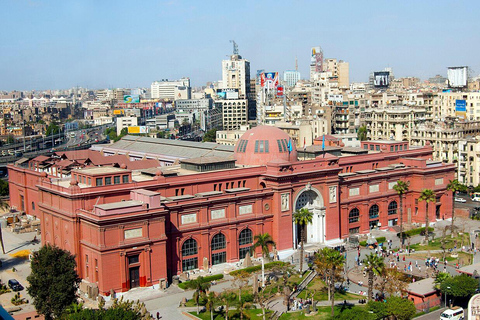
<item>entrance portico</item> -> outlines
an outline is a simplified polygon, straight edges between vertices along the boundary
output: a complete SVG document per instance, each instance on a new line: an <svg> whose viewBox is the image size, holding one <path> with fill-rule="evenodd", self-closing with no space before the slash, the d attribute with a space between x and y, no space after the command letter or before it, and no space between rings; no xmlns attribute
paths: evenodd
<svg viewBox="0 0 480 320"><path fill-rule="evenodd" d="M295 199L295 211L305 208L313 213L312 223L307 225L306 228L305 243L325 243L325 210L323 198L320 192L309 184L307 184L297 195ZM296 250L301 235L299 226L293 222L293 246Z"/></svg>

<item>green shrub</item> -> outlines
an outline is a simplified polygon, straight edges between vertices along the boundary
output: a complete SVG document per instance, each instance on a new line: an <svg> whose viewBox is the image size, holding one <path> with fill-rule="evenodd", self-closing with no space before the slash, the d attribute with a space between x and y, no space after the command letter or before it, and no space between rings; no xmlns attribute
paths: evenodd
<svg viewBox="0 0 480 320"><path fill-rule="evenodd" d="M251 273L262 270L261 269L261 265L257 265L257 266L248 267L246 268L237 270L230 272L230 275L234 276L239 274L244 271L244 272ZM280 261L273 261L275 262L270 262L265 264L264 267L266 269L270 269L276 266L283 266L287 264L287 263Z"/></svg>
<svg viewBox="0 0 480 320"><path fill-rule="evenodd" d="M411 237L415 235L424 234L425 227L423 227L419 228L413 229L406 231L403 232L404 236L404 238ZM433 232L434 230L434 228L433 227L429 227L429 232ZM400 233L397 233L397 237L400 237Z"/></svg>
<svg viewBox="0 0 480 320"><path fill-rule="evenodd" d="M377 243L382 243L386 241L386 237L380 237L376 238Z"/></svg>
<svg viewBox="0 0 480 320"><path fill-rule="evenodd" d="M224 275L222 274L215 274L217 275L208 276L204 277L204 281L207 282L213 281L215 280L219 280L224 278ZM186 282L179 283L178 287L185 290L187 286L189 281L184 281Z"/></svg>
<svg viewBox="0 0 480 320"><path fill-rule="evenodd" d="M360 241L359 244L361 246L366 247L367 245L367 241Z"/></svg>

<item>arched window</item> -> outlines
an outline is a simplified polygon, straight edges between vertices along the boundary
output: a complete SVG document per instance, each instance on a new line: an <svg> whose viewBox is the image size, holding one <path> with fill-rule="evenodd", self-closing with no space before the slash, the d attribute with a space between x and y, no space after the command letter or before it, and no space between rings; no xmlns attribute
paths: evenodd
<svg viewBox="0 0 480 320"><path fill-rule="evenodd" d="M359 210L356 208L355 208L351 210L349 214L349 223L354 223L359 221Z"/></svg>
<svg viewBox="0 0 480 320"><path fill-rule="evenodd" d="M253 241L252 232L249 228L245 229L240 232L238 240L239 244L239 258L241 259L245 258L246 255L251 249Z"/></svg>
<svg viewBox="0 0 480 320"><path fill-rule="evenodd" d="M397 214L397 202L395 201L393 201L389 203L388 210L388 215L392 215Z"/></svg>
<svg viewBox="0 0 480 320"><path fill-rule="evenodd" d="M377 218L379 215L379 209L378 205L375 204L371 206L369 210L369 218L372 219Z"/></svg>
<svg viewBox="0 0 480 320"><path fill-rule="evenodd" d="M192 270L193 269L197 269L198 267L198 257L196 256L198 253L198 248L196 240L192 239L187 239L184 243L182 247L182 271Z"/></svg>
<svg viewBox="0 0 480 320"><path fill-rule="evenodd" d="M211 248L212 252L211 259L212 265L214 265L227 262L226 261L226 240L225 236L221 233L216 235L212 238L211 244Z"/></svg>

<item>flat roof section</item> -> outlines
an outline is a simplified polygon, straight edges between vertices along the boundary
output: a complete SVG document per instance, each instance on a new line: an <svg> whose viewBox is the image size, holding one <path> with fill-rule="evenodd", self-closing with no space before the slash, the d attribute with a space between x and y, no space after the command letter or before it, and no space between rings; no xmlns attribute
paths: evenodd
<svg viewBox="0 0 480 320"><path fill-rule="evenodd" d="M134 207L143 205L143 203L142 201L132 200L128 200L130 201L125 201L112 203L106 204L95 205L95 207L96 207L103 210L110 210L124 208Z"/></svg>
<svg viewBox="0 0 480 320"><path fill-rule="evenodd" d="M98 167L90 168L76 169L71 171L79 174L96 175L110 174L121 173L128 173L131 171L127 169L118 168L114 167L110 167L104 166L106 167Z"/></svg>

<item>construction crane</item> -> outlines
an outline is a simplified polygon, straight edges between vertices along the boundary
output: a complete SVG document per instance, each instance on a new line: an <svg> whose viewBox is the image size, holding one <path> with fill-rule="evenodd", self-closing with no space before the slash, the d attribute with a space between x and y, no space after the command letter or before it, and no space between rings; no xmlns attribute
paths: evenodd
<svg viewBox="0 0 480 320"><path fill-rule="evenodd" d="M233 43L233 53L234 55L238 55L239 54L238 47L238 46L234 40L230 40L230 43Z"/></svg>

